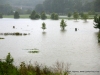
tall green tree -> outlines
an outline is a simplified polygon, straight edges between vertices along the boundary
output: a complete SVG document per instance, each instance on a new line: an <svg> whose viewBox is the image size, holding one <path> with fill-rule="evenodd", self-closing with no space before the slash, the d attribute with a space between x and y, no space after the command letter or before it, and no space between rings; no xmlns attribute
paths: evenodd
<svg viewBox="0 0 100 75"><path fill-rule="evenodd" d="M43 19L43 20L47 18L46 14L44 13L46 12L42 12L41 15L41 19Z"/></svg>
<svg viewBox="0 0 100 75"><path fill-rule="evenodd" d="M58 14L56 13L52 13L51 15L51 19L56 20L60 19L59 18Z"/></svg>
<svg viewBox="0 0 100 75"><path fill-rule="evenodd" d="M74 12L73 17L77 22L78 17L79 19L79 14L76 12Z"/></svg>
<svg viewBox="0 0 100 75"><path fill-rule="evenodd" d="M46 28L46 25L43 21L41 29L42 27L43 30L43 32Z"/></svg>
<svg viewBox="0 0 100 75"><path fill-rule="evenodd" d="M34 9L29 17L32 19L39 19L40 18L39 13L38 15Z"/></svg>
<svg viewBox="0 0 100 75"><path fill-rule="evenodd" d="M66 25L67 26L63 18L60 23L60 28L61 26L62 30L65 30Z"/></svg>
<svg viewBox="0 0 100 75"><path fill-rule="evenodd" d="M86 22L88 18L88 14L83 14L83 17L82 17L85 21Z"/></svg>
<svg viewBox="0 0 100 75"><path fill-rule="evenodd" d="M16 19L20 18L19 13L16 11L15 10L14 17Z"/></svg>
<svg viewBox="0 0 100 75"><path fill-rule="evenodd" d="M80 16L83 20L84 13L82 11L81 13L79 13Z"/></svg>
<svg viewBox="0 0 100 75"><path fill-rule="evenodd" d="M0 12L0 18L3 18L3 16Z"/></svg>
<svg viewBox="0 0 100 75"><path fill-rule="evenodd" d="M10 53L8 53L8 55L6 57L6 63L8 64L12 64L14 61Z"/></svg>
<svg viewBox="0 0 100 75"><path fill-rule="evenodd" d="M73 15L69 12L67 15L69 18Z"/></svg>
<svg viewBox="0 0 100 75"><path fill-rule="evenodd" d="M94 28L95 28L99 29L99 33L100 33L100 15L99 17L95 16L94 17L94 23L95 21Z"/></svg>

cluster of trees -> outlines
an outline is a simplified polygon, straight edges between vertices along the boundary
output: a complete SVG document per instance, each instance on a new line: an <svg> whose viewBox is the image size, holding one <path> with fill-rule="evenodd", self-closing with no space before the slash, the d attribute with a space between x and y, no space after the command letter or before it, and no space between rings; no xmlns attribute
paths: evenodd
<svg viewBox="0 0 100 75"><path fill-rule="evenodd" d="M45 13L46 12L42 12L40 16L38 13L35 13L37 12L33 10L29 17L29 18L33 19L37 19L41 18L41 19L45 20L47 17Z"/></svg>
<svg viewBox="0 0 100 75"><path fill-rule="evenodd" d="M80 18L84 20L85 20L85 23L89 17L89 14L87 13L81 13L75 12L72 14L73 13L68 13L67 15L69 18L70 20L71 15L76 21Z"/></svg>
<svg viewBox="0 0 100 75"><path fill-rule="evenodd" d="M100 5L100 1L98 0L92 1L94 0L87 0L89 1L85 0L46 0L42 3L44 4L39 4L35 7L35 11L36 10L39 12L44 11L48 13L52 13L53 12L58 13L62 14L60 13L73 12L75 11L80 12L93 11L95 11L94 7L95 8L96 8L100 11L99 9Z"/></svg>
<svg viewBox="0 0 100 75"><path fill-rule="evenodd" d="M59 18L58 14L56 13L52 13L51 15L51 19L56 20L60 19Z"/></svg>

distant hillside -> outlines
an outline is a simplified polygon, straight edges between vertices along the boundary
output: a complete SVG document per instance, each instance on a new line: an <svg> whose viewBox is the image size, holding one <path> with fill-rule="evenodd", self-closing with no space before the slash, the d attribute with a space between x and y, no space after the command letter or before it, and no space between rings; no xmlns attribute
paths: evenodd
<svg viewBox="0 0 100 75"><path fill-rule="evenodd" d="M42 4L44 0L0 0L0 4L3 4L1 5L5 4L9 4L13 7L22 7L29 8L33 8L38 4Z"/></svg>

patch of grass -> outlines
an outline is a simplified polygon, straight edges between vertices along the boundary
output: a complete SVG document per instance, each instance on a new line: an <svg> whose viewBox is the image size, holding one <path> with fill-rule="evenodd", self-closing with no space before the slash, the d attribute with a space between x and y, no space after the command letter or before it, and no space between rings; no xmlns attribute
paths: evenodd
<svg viewBox="0 0 100 75"><path fill-rule="evenodd" d="M0 39L5 39L1 37L0 37Z"/></svg>
<svg viewBox="0 0 100 75"><path fill-rule="evenodd" d="M63 16L59 16L59 19L74 19L72 15L70 18L68 17L67 16L66 14L63 18ZM27 18L31 19L29 18L30 14L24 14L19 16L21 17L18 19L23 18ZM3 15L3 18L14 18L14 16L12 15ZM89 18L87 19L93 19L94 17L94 15L89 15ZM47 19L52 19L50 18L51 16L51 15L47 15ZM81 17L78 18L81 19Z"/></svg>
<svg viewBox="0 0 100 75"><path fill-rule="evenodd" d="M35 48L33 49L22 49L25 50L29 50L28 53L39 53L39 49Z"/></svg>
<svg viewBox="0 0 100 75"><path fill-rule="evenodd" d="M23 36L27 35L30 35L30 33L22 33L18 32L15 32L11 33L0 33L0 35L6 35L4 36L13 35L20 36L25 35Z"/></svg>
<svg viewBox="0 0 100 75"><path fill-rule="evenodd" d="M27 51L30 53L39 53L39 51Z"/></svg>

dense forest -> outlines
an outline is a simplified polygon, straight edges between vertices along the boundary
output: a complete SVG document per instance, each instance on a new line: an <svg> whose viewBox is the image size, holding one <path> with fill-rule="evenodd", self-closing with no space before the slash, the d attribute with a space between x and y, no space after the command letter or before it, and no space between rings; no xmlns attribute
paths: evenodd
<svg viewBox="0 0 100 75"><path fill-rule="evenodd" d="M43 11L43 10L49 13L53 12L60 13L72 12L76 11L80 12L93 11L94 11L94 5L95 1L91 0L46 0L42 3L44 4L38 4L35 9L36 10L39 12Z"/></svg>
<svg viewBox="0 0 100 75"><path fill-rule="evenodd" d="M8 14L8 15L13 13L13 11L17 11L21 14L26 13L30 13L34 10L37 10L35 11L40 12L45 11L47 13L53 13L53 12L57 13L61 13L76 12L74 11L81 12L86 12L93 11L100 12L100 8L99 10L100 4L100 0L0 0L0 13L7 14Z"/></svg>

